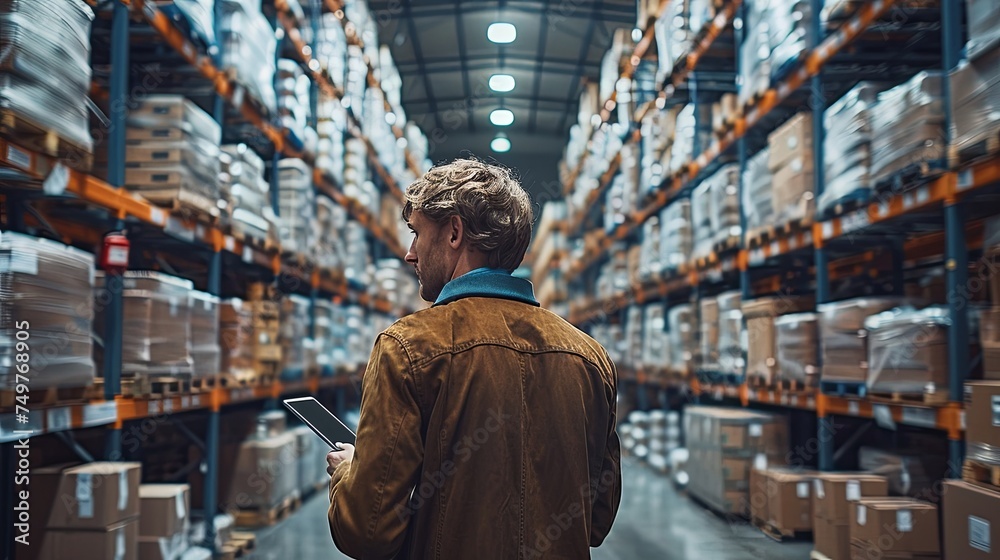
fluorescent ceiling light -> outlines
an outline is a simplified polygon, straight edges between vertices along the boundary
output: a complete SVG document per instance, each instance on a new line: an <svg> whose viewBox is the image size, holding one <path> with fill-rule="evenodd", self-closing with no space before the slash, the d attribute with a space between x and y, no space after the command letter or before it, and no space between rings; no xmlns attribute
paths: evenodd
<svg viewBox="0 0 1000 560"><path fill-rule="evenodd" d="M495 43L502 44L512 43L516 37L516 29L514 25L509 23L491 23L487 31L487 36L490 41Z"/></svg>
<svg viewBox="0 0 1000 560"><path fill-rule="evenodd" d="M514 116L513 112L507 109L496 109L490 113L490 119L491 123L497 126L508 126L512 124L514 120Z"/></svg>
<svg viewBox="0 0 1000 560"><path fill-rule="evenodd" d="M489 86L492 91L503 93L512 91L515 86L515 80L513 76L508 74L493 74L489 80Z"/></svg>
<svg viewBox="0 0 1000 560"><path fill-rule="evenodd" d="M492 140L490 146L493 151L499 153L504 153L508 152L511 148L511 142L506 136L500 135Z"/></svg>

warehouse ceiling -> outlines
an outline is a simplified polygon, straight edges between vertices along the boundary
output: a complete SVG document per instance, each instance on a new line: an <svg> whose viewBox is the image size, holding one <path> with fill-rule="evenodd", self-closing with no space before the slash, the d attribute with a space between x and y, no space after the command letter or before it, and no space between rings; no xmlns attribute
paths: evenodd
<svg viewBox="0 0 1000 560"><path fill-rule="evenodd" d="M552 179L575 116L583 82L598 78L601 59L611 44L615 28L633 28L636 17L636 0L510 0L497 2L480 0L370 0L369 4L379 23L380 42L389 45L403 80L403 105L409 117L420 125L432 143L434 162L456 157L465 149L481 157L494 157L504 163ZM516 40L506 45L492 43L487 37L488 26L495 22L508 22L516 26ZM510 93L495 93L488 86L491 74L512 74L517 85ZM501 128L490 123L490 113L501 106L514 112L514 124ZM490 151L490 142L501 129L511 138L511 152L501 155ZM536 169L545 161L550 162L551 170Z"/></svg>

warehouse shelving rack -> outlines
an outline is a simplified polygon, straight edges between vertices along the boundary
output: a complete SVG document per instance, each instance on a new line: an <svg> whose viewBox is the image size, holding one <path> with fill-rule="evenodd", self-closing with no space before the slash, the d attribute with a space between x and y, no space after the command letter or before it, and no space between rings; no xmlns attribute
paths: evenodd
<svg viewBox="0 0 1000 560"><path fill-rule="evenodd" d="M395 308L387 301L369 296L364 286L346 280L341 271L318 268L302 256L237 237L216 225L200 221L187 212L161 208L124 189L125 151L125 111L113 111L110 116L108 181L103 180L79 169L81 163L20 145L16 140L0 139L0 174L9 228L25 232L29 226L49 230L64 242L97 247L104 231L128 229L133 234L133 254L147 250L184 256L185 274L201 280L211 295L223 295L225 271L238 282L251 278L277 282L279 287L308 296L311 301L310 332L314 332L315 304L319 297L330 297L335 304L353 303L382 314L406 314L412 309ZM105 334L104 399L52 405L32 410L26 424L17 423L14 413L0 415L0 457L5 469L16 464L13 430L33 429L32 438L50 433L62 437L85 462L93 459L72 438L73 429L106 428L104 452L108 460L124 459L120 442L124 423L172 414L207 413L207 430L199 446L204 450L206 537L205 546L214 549L213 515L219 506L218 496L220 416L227 406L258 402L274 407L280 397L308 394L333 396L336 408L344 412L348 393L356 391L359 371L337 376L310 377L295 381L278 379L268 384L234 387L216 386L206 391L166 396L122 396L120 383L121 325L121 290L110 289L109 320ZM130 53L130 21L143 19L159 38L210 83L215 96L214 117L225 127L227 104L273 148L275 164L282 155L312 162L314 156L293 147L295 142L252 103L241 86L218 68L219 56L204 55L153 3L142 0L114 0L111 15L111 68L108 91L94 90L124 107L129 95ZM343 207L379 242L373 248L402 259L405 253L394 232L385 230L363 205L348 196L332 180L316 170L314 180L316 190ZM302 44L298 24L283 0L275 0L279 21L302 63L310 70L307 45ZM377 157L374 146L362 133L353 114L349 133L367 143L369 158L387 193L402 201L402 192ZM45 217L29 209L28 201L84 204L87 211ZM319 87L342 98L326 77L311 71L313 100ZM12 520L9 512L3 515L5 557L12 557ZM323 0L323 8L335 14L349 31L342 4L332 0ZM0 486L5 503L13 503L13 477ZM420 169L407 150L407 167L419 177ZM381 87L369 62L368 87ZM277 173L272 170L272 195L278 192ZM319 13L319 0L311 0L312 14ZM349 32L348 41L360 42L358 36ZM400 139L404 132L394 125L393 132Z"/></svg>
<svg viewBox="0 0 1000 560"><path fill-rule="evenodd" d="M706 281L722 282L741 291L744 299L781 291L781 281L773 272L794 263L808 270L818 303L831 301L831 283L864 272L878 258L869 245L855 242L888 233L895 239L891 247L893 288L902 287L904 260L944 254L948 294L960 294L967 285L969 255L983 245L981 220L991 207L977 202L995 200L1000 179L1000 158L994 156L955 168L945 168L862 203L857 208L831 216L819 216L810 226L782 232L753 247L745 246L690 263L661 280L631 286L628 291L571 313L571 322L581 325L601 320L632 305L658 301L685 290L695 290ZM953 326L949 330L949 402L939 406L887 401L873 397L809 390L757 389L740 380L728 383L693 376L688 383L655 379L640 370L620 372L625 386L635 386L641 409L648 400L647 391L680 390L698 401L735 402L743 406L774 406L813 412L818 420L818 463L821 470L833 470L835 453L831 419L834 415L875 420L883 426L908 425L942 432L948 437L950 476L959 475L964 453L962 437L965 427L963 384L969 369L967 306L964 298L948 298ZM814 36L823 39L811 47L789 75L768 89L737 121L676 176L669 178L653 198L612 231L597 230L601 242L570 267L567 276L573 281L580 281L588 270L603 261L613 242L633 239L643 222L673 201L686 195L715 163L735 148L742 170L749 154L748 139L755 128L773 128L785 117L779 116L792 98L809 102L815 123L822 123L830 84L823 69L898 3L894 0L867 1L834 32L823 37L819 15L823 2L812 0ZM957 66L962 48L962 7L957 0L941 0L939 68L947 72ZM823 126L814 126L816 197L823 192ZM903 240L914 223L926 223L928 218L940 229ZM950 118L950 93L946 87L944 103ZM914 64L927 66L923 58Z"/></svg>

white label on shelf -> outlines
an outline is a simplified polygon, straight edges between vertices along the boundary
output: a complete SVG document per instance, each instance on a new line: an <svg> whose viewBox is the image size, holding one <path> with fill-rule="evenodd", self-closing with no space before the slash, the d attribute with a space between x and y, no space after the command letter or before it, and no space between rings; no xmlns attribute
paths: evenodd
<svg viewBox="0 0 1000 560"><path fill-rule="evenodd" d="M241 396L241 392L237 389L233 389L230 393L230 399L234 401L239 400L240 400Z"/></svg>
<svg viewBox="0 0 1000 560"><path fill-rule="evenodd" d="M241 108L244 100L244 96L245 92L244 88L240 84L236 84L233 90L231 99L232 105L236 108Z"/></svg>
<svg viewBox="0 0 1000 560"><path fill-rule="evenodd" d="M834 225L832 221L822 223L822 239L829 239L833 237L834 231Z"/></svg>
<svg viewBox="0 0 1000 560"><path fill-rule="evenodd" d="M972 187L974 183L974 177L971 169L966 169L959 172L957 178L957 186L956 184L958 190L964 190Z"/></svg>
<svg viewBox="0 0 1000 560"><path fill-rule="evenodd" d="M896 519L897 531L902 532L912 532L913 530L912 510L903 509L896 512Z"/></svg>
<svg viewBox="0 0 1000 560"><path fill-rule="evenodd" d="M110 265L124 266L128 266L129 252L128 248L119 246L110 246L108 250L107 260Z"/></svg>
<svg viewBox="0 0 1000 560"><path fill-rule="evenodd" d="M69 407L64 407L46 410L46 432L52 432L63 431L71 428L71 412Z"/></svg>
<svg viewBox="0 0 1000 560"><path fill-rule="evenodd" d="M786 81L781 84L778 91L778 95L781 99L787 97L790 92L790 84ZM794 148L794 145L789 147ZM791 140L789 143L791 144Z"/></svg>
<svg viewBox="0 0 1000 560"><path fill-rule="evenodd" d="M798 395L794 395L790 398L790 402L791 406L798 406L799 400Z"/></svg>
<svg viewBox="0 0 1000 560"><path fill-rule="evenodd" d="M194 241L194 232L186 227L182 221L178 218L173 216L168 217L166 225L164 227L165 232L180 239L188 241Z"/></svg>
<svg viewBox="0 0 1000 560"><path fill-rule="evenodd" d="M754 390L749 390L748 392L748 396L749 400L757 400L758 396L757 392Z"/></svg>
<svg viewBox="0 0 1000 560"><path fill-rule="evenodd" d="M992 421L992 425L996 427L1000 425L1000 395L993 395L991 401Z"/></svg>
<svg viewBox="0 0 1000 560"><path fill-rule="evenodd" d="M913 426L934 429L937 424L937 418L936 411L929 408L903 407L902 414L901 423Z"/></svg>
<svg viewBox="0 0 1000 560"><path fill-rule="evenodd" d="M78 503L78 517L82 519L94 517L94 507L92 487L92 473L78 473L75 493L75 497Z"/></svg>
<svg viewBox="0 0 1000 560"><path fill-rule="evenodd" d="M191 397L189 396L182 396L180 400L180 405L182 409L187 409L191 407Z"/></svg>
<svg viewBox="0 0 1000 560"><path fill-rule="evenodd" d="M206 235L206 227L202 224L199 223L195 225L195 236L200 239L204 239Z"/></svg>
<svg viewBox="0 0 1000 560"><path fill-rule="evenodd" d="M862 526L866 525L867 517L866 506L858 504L857 507L857 520L858 524Z"/></svg>
<svg viewBox="0 0 1000 560"><path fill-rule="evenodd" d="M801 499L805 499L810 497L810 490L808 482L799 482L796 486L796 493L797 497Z"/></svg>
<svg viewBox="0 0 1000 560"><path fill-rule="evenodd" d="M155 414L159 414L161 409L160 405L160 401L156 400L151 400L148 404L148 414L152 415Z"/></svg>
<svg viewBox="0 0 1000 560"><path fill-rule="evenodd" d="M888 201L882 201L875 207L875 211L877 216L881 218L881 217L885 217L889 215L890 211L890 205Z"/></svg>
<svg viewBox="0 0 1000 560"><path fill-rule="evenodd" d="M724 393L722 388L717 388L714 393L714 396L715 400L722 400L724 396Z"/></svg>
<svg viewBox="0 0 1000 560"><path fill-rule="evenodd" d="M818 479L814 479L814 489L815 495L817 499L825 499L825 493L822 480Z"/></svg>
<svg viewBox="0 0 1000 560"><path fill-rule="evenodd" d="M174 410L172 398L167 398L162 401L162 408L164 413L170 413Z"/></svg>
<svg viewBox="0 0 1000 560"><path fill-rule="evenodd" d="M807 397L807 408L812 409L814 409L816 405L815 399L813 397L809 397L808 399Z"/></svg>
<svg viewBox="0 0 1000 560"><path fill-rule="evenodd" d="M61 163L57 163L43 182L43 191L46 195L55 196L63 195L68 185L70 177L70 170Z"/></svg>
<svg viewBox="0 0 1000 560"><path fill-rule="evenodd" d="M84 407L83 414L83 427L92 427L106 424L114 422L117 418L117 404L113 401L108 401L102 403L90 404Z"/></svg>
<svg viewBox="0 0 1000 560"><path fill-rule="evenodd" d="M248 246L244 246L242 254L242 258L245 263L253 263L253 250Z"/></svg>
<svg viewBox="0 0 1000 560"><path fill-rule="evenodd" d="M761 437L763 433L762 426L763 425L754 423L749 425L748 432L750 437Z"/></svg>
<svg viewBox="0 0 1000 560"><path fill-rule="evenodd" d="M916 200L917 204L924 204L930 200L930 191L929 187L925 185L916 190Z"/></svg>
<svg viewBox="0 0 1000 560"><path fill-rule="evenodd" d="M762 249L755 249L751 251L749 260L751 265L758 265L763 263L765 259L764 254Z"/></svg>
<svg viewBox="0 0 1000 560"><path fill-rule="evenodd" d="M896 430L896 425L892 415L892 411L889 406L881 404L873 404L873 415L876 422L880 427L891 430Z"/></svg>
<svg viewBox="0 0 1000 560"><path fill-rule="evenodd" d="M791 251L795 250L798 246L798 237L793 235L788 240L788 245L789 251Z"/></svg>
<svg viewBox="0 0 1000 560"><path fill-rule="evenodd" d="M904 193L903 198L903 208L908 209L912 208L915 204L915 200L912 193Z"/></svg>
<svg viewBox="0 0 1000 560"><path fill-rule="evenodd" d="M841 219L842 227L842 233L847 234L865 227L869 225L869 218L866 210L863 209L846 215Z"/></svg>
<svg viewBox="0 0 1000 560"><path fill-rule="evenodd" d="M235 246L235 240L232 236L224 236L224 249L230 252L234 252Z"/></svg>
<svg viewBox="0 0 1000 560"><path fill-rule="evenodd" d="M852 19L848 24L848 30L851 34L856 33L860 30L861 25L859 19Z"/></svg>
<svg viewBox="0 0 1000 560"><path fill-rule="evenodd" d="M971 547L989 553L991 549L990 521L971 515L968 517L969 533L969 543Z"/></svg>
<svg viewBox="0 0 1000 560"><path fill-rule="evenodd" d="M859 414L860 408L858 401L850 400L848 403L848 414L853 416L857 416Z"/></svg>
<svg viewBox="0 0 1000 560"><path fill-rule="evenodd" d="M769 248L772 256L778 255L780 252L780 246L778 242L776 241L772 241Z"/></svg>
<svg viewBox="0 0 1000 560"><path fill-rule="evenodd" d="M856 480L848 480L846 487L846 500L849 502L855 502L860 500L862 496L860 482Z"/></svg>
<svg viewBox="0 0 1000 560"><path fill-rule="evenodd" d="M780 403L783 405L788 405L789 399L787 394L782 394L780 398Z"/></svg>
<svg viewBox="0 0 1000 560"><path fill-rule="evenodd" d="M201 405L201 400L200 396L196 395L192 395L194 396L191 396L191 406L194 407L200 407Z"/></svg>
<svg viewBox="0 0 1000 560"><path fill-rule="evenodd" d="M166 216L165 212L162 210L154 207L150 209L150 218L153 223L162 226L165 224Z"/></svg>
<svg viewBox="0 0 1000 560"><path fill-rule="evenodd" d="M768 399L770 402L774 402L775 400L775 395L773 391L769 391L768 394Z"/></svg>
<svg viewBox="0 0 1000 560"><path fill-rule="evenodd" d="M30 170L32 161L31 156L28 152L23 151L8 143L8 147L6 157L7 161L12 164L26 170Z"/></svg>
<svg viewBox="0 0 1000 560"><path fill-rule="evenodd" d="M967 430L966 416L966 412L964 409L960 411L960 422L961 428L963 431Z"/></svg>

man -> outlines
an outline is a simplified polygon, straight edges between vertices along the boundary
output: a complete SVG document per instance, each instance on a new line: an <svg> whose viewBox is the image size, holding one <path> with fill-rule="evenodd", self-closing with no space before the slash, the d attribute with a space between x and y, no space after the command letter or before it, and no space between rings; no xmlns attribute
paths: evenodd
<svg viewBox="0 0 1000 560"><path fill-rule="evenodd" d="M421 297L434 305L400 320L378 336L363 381L361 412L356 444L327 456L331 475L329 521L333 538L340 551L359 559L505 560L538 558L589 559L591 547L600 546L612 526L620 500L620 448L616 432L616 373L607 353L599 344L554 314L538 307L530 282L510 275L520 265L530 241L532 218L529 196L506 169L472 160L459 160L432 169L408 189L403 214L415 237L405 259L416 268Z"/></svg>

